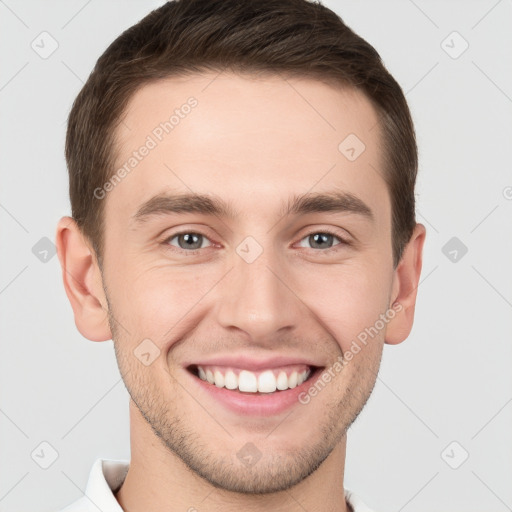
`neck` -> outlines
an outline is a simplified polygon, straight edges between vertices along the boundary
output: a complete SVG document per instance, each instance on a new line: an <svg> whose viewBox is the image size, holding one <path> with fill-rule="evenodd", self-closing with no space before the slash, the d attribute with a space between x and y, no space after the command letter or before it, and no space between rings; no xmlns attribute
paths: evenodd
<svg viewBox="0 0 512 512"><path fill-rule="evenodd" d="M130 399L130 422L131 456L130 465L125 481L115 496L123 510L128 512L144 512L148 510L159 510L163 512L185 511L237 512L242 509L251 512L270 510L281 512L303 511L314 512L347 512L351 510L346 504L343 485L346 444L346 435L315 472L296 485L284 491L268 494L242 494L219 489L194 473L174 453L170 452L153 432Z"/></svg>

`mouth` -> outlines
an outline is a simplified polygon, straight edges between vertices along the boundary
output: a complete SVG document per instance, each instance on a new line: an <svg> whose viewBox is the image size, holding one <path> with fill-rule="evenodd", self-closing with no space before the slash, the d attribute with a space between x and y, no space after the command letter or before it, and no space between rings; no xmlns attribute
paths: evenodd
<svg viewBox="0 0 512 512"><path fill-rule="evenodd" d="M242 416L259 417L264 418L285 413L289 409L296 406L302 407L302 411L307 410L300 400L301 395L307 391L319 377L325 367L288 361L282 362L277 367L277 362L254 364L247 363L243 360L236 360L229 363L225 361L208 363L189 364L184 367L201 396L208 400L212 400L226 410L236 414L238 418Z"/></svg>
<svg viewBox="0 0 512 512"><path fill-rule="evenodd" d="M281 394L302 386L305 382L310 381L321 371L322 367L304 364L287 365L282 367L262 369L255 371L237 367L210 365L200 365L192 364L185 368L189 373L209 386L231 392L251 396Z"/></svg>

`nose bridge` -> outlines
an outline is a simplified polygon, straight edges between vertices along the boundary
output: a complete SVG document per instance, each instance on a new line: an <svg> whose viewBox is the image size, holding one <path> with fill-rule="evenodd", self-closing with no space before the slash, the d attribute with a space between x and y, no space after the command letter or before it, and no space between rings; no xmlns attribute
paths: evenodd
<svg viewBox="0 0 512 512"><path fill-rule="evenodd" d="M285 328L292 329L296 324L299 317L299 301L286 285L282 262L272 250L259 248L249 239L246 244L240 243L233 258L233 268L223 285L218 310L218 321L224 328L235 327L247 332L253 339L268 339L275 333Z"/></svg>

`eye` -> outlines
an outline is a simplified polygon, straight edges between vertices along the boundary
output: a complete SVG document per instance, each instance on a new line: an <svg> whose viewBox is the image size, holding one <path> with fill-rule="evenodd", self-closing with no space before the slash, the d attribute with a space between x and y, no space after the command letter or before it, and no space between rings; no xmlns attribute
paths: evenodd
<svg viewBox="0 0 512 512"><path fill-rule="evenodd" d="M176 247L179 249L187 251L192 251L204 248L210 246L211 244L207 238L203 235L199 233L191 232L180 232L182 233L177 233L166 239L165 242L172 246ZM208 245L204 246L202 242L208 242ZM176 240L176 243L173 242Z"/></svg>
<svg viewBox="0 0 512 512"><path fill-rule="evenodd" d="M338 245L345 244L349 244L343 239L334 233L327 231L321 231L312 233L302 239L299 245L302 247L306 247L303 245L304 241L310 244L310 248L315 249L322 249L326 250L333 249ZM333 239L337 239L340 243L333 243Z"/></svg>

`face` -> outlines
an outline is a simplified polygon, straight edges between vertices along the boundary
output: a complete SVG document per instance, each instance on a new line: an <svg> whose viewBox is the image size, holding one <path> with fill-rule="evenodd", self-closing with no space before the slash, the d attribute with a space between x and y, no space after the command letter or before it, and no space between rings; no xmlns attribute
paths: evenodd
<svg viewBox="0 0 512 512"><path fill-rule="evenodd" d="M120 371L134 403L168 453L178 456L192 470L216 486L233 491L262 493L286 489L308 476L333 452L368 398L376 380L386 328L377 322L391 307L393 283L390 200L382 174L380 134L375 111L361 93L307 79L257 78L224 73L165 80L141 88L130 102L117 135L117 169L129 163L119 181L110 186L105 198L105 241L103 283L109 310L109 321ZM378 332L361 344L361 332L378 325Z"/></svg>

